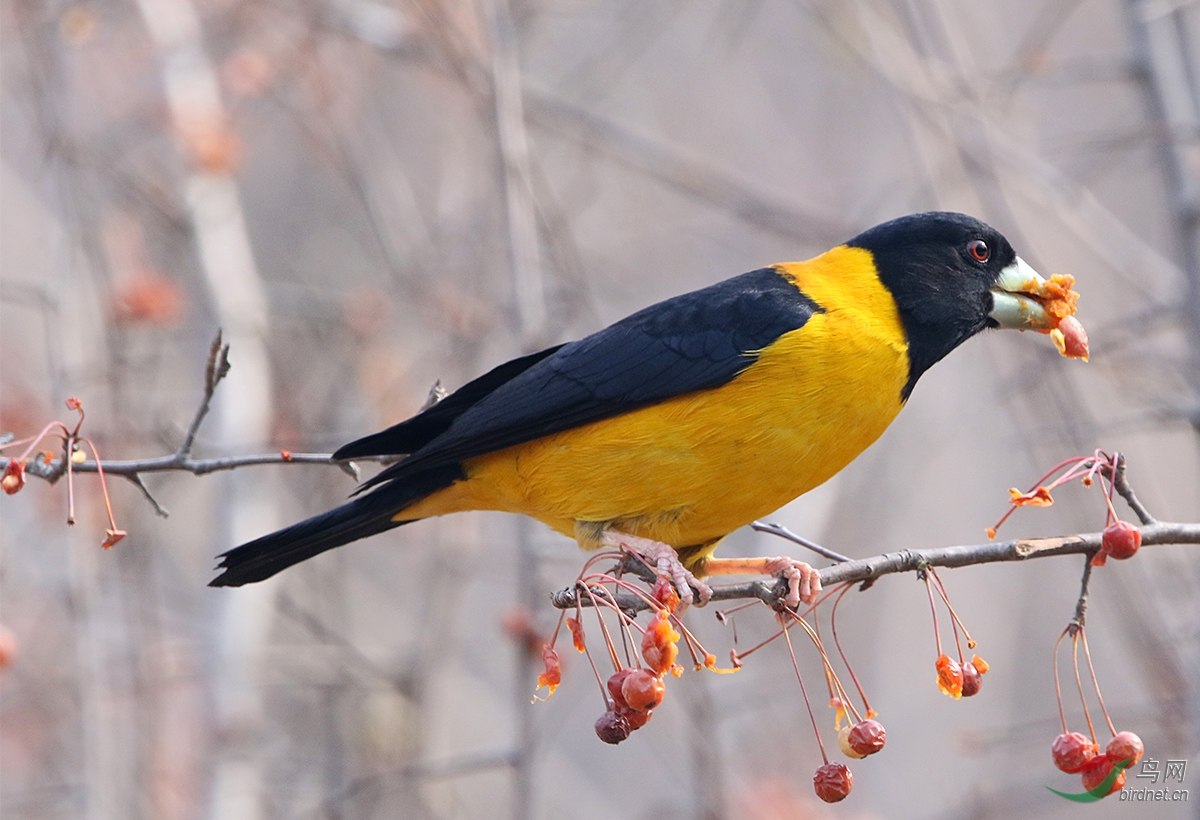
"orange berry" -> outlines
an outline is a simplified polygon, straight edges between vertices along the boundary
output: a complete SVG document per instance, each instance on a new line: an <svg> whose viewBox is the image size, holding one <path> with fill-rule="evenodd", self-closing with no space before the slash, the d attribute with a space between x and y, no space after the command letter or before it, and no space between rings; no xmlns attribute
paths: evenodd
<svg viewBox="0 0 1200 820"><path fill-rule="evenodd" d="M537 682L538 687L547 686L549 691L547 697L551 696L561 681L561 665L556 651L546 644L542 651L543 655L544 671L539 674Z"/></svg>
<svg viewBox="0 0 1200 820"><path fill-rule="evenodd" d="M647 723L652 716L652 710L641 711L627 710L620 713L628 720L631 731L639 729Z"/></svg>
<svg viewBox="0 0 1200 820"><path fill-rule="evenodd" d="M665 686L660 678L643 669L638 669L629 674L622 683L621 690L625 701L629 708L638 711L652 710L660 704L665 694Z"/></svg>
<svg viewBox="0 0 1200 820"><path fill-rule="evenodd" d="M938 676L937 684L940 691L957 699L961 698L963 693L963 674L958 662L943 653L938 658L935 664Z"/></svg>
<svg viewBox="0 0 1200 820"><path fill-rule="evenodd" d="M669 621L669 617L665 611L660 611L659 615L647 629L642 639L642 655L647 665L657 674L665 674L675 663L678 652L677 642L682 636L673 629Z"/></svg>

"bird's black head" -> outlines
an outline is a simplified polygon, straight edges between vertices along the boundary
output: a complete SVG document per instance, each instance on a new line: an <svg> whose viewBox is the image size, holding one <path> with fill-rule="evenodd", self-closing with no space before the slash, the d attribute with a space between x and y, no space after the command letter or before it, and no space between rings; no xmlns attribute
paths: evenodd
<svg viewBox="0 0 1200 820"><path fill-rule="evenodd" d="M988 315L993 310L993 289L1003 269L1017 262L1016 254L1005 237L981 221L959 213L927 212L898 218L869 229L846 244L872 252L879 277L896 301L909 343L910 375L902 395L906 400L920 375L969 337L998 323Z"/></svg>

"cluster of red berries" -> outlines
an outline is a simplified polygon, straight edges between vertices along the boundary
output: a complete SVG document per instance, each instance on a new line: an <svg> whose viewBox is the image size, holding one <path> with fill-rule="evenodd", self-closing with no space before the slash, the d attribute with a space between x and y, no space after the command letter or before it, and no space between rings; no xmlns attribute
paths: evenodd
<svg viewBox="0 0 1200 820"><path fill-rule="evenodd" d="M682 636L671 625L670 616L665 609L660 611L648 629L644 632L641 645L642 657L648 668L619 667L606 681L606 710L596 722L595 730L599 738L609 744L616 744L628 738L631 732L644 726L650 719L654 710L665 697L665 675L677 669L675 662L678 652L677 643Z"/></svg>
<svg viewBox="0 0 1200 820"><path fill-rule="evenodd" d="M1125 770L1140 762L1145 749L1139 737L1132 732L1123 731L1115 734L1106 745L1104 753L1100 755L1096 741L1078 732L1065 732L1057 737L1052 744L1052 753L1055 765L1062 771L1071 774L1081 773L1083 788L1088 791L1096 789L1108 778L1113 768L1119 765L1122 769L1104 796L1120 790L1126 784Z"/></svg>
<svg viewBox="0 0 1200 820"><path fill-rule="evenodd" d="M591 603L614 671L607 679L603 679L589 649L581 620L583 608L577 607L575 617L560 617L560 627L565 624L571 634L574 647L589 658L601 690L606 710L595 723L596 735L606 743L617 744L627 739L632 732L646 724L666 694L665 678L669 674L679 677L684 670L677 662L680 639L685 640L696 668L716 669L716 658L705 650L674 614L680 603L678 595L667 579L659 579L648 593L610 573L587 573L588 567L607 555L600 553L589 561L577 582L579 594ZM538 677L538 687L547 686L550 695L561 681L561 665L554 645L561 630L556 630L554 638L543 649L544 670ZM635 596L642 607L652 612L651 622L644 627L616 603L618 592ZM617 616L621 647L617 645L604 618L604 612ZM641 632L640 642L632 639L636 632ZM609 552L607 557L623 557Z"/></svg>
<svg viewBox="0 0 1200 820"><path fill-rule="evenodd" d="M1089 792L1101 787L1117 766L1121 769L1103 796L1122 789L1126 779L1124 770L1140 762L1144 747L1137 735L1128 731L1117 732L1106 710L1088 649L1083 621L1084 600L1082 596L1075 618L1056 641L1054 677L1063 732L1052 743L1052 754L1056 767L1067 773L1081 774L1084 788ZM1092 486L1099 478L1106 507L1106 520L1100 547L1089 560L1090 566L1104 566L1109 558L1124 560L1133 557L1141 546L1142 532L1132 523L1120 519L1113 505L1113 497L1123 465L1122 454L1096 450L1092 455L1069 459L1059 464L1040 479L1030 491L1022 493L1014 488L1010 490L1012 507L987 534L995 538L996 530L1019 506L1049 506L1053 504L1051 490L1078 477L1085 486ZM1074 672L1078 691L1089 731L1088 735L1068 731L1058 671L1058 654L1063 638L1072 636ZM1086 700L1079 665L1079 647L1082 646L1098 702L1112 737L1101 755ZM1057 474L1049 484L1041 484ZM1085 573L1084 589L1086 594L1087 577Z"/></svg>
<svg viewBox="0 0 1200 820"><path fill-rule="evenodd" d="M1107 780L1115 767L1120 769L1108 789L1096 797L1104 797L1123 788L1126 781L1125 770L1139 763L1144 753L1143 743L1135 733L1128 731L1117 732L1105 706L1088 648L1084 626L1078 621L1073 621L1064 630L1055 645L1054 656L1054 674L1062 731L1052 743L1052 755L1056 767L1069 774L1081 774L1084 789L1092 793ZM1072 639L1073 666L1078 692L1088 729L1088 735L1068 731L1058 671L1058 655L1063 639L1069 635ZM1104 753L1100 753L1090 711L1085 696L1079 664L1079 647L1083 648L1087 667L1102 714L1112 736L1105 748Z"/></svg>

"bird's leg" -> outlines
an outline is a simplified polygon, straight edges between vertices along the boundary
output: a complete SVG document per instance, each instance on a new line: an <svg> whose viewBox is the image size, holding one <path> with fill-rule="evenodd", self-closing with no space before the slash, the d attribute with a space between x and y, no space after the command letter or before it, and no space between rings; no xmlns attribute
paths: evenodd
<svg viewBox="0 0 1200 820"><path fill-rule="evenodd" d="M709 600L712 591L710 587L697 579L693 573L684 567L675 549L668 544L607 529L601 536L601 542L604 546L620 548L633 552L641 556L654 567L658 576L666 579L674 585L680 598L680 609L685 608L695 600L692 589L693 585L699 594L698 605L702 606Z"/></svg>
<svg viewBox="0 0 1200 820"><path fill-rule="evenodd" d="M766 558L709 558L702 569L706 575L758 574L787 578L788 582L788 591L785 602L789 607L796 607L799 603L812 604L821 592L821 584L819 572L808 564L786 556Z"/></svg>

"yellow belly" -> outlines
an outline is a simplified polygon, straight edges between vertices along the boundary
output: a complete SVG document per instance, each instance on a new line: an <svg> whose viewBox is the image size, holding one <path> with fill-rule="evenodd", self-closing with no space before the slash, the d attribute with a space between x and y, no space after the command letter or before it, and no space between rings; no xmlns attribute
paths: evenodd
<svg viewBox="0 0 1200 820"><path fill-rule="evenodd" d="M877 438L902 408L901 390L908 377L907 345L893 302L875 276L868 252L840 247L811 261L779 267L823 308L801 328L783 336L761 352L752 366L721 388L682 395L653 406L468 460L463 466L468 478L404 510L403 520L472 509L501 510L529 515L568 535L577 535L577 522L603 524L680 547L708 544L775 510L836 474ZM851 288L831 286L831 277L856 277Z"/></svg>

